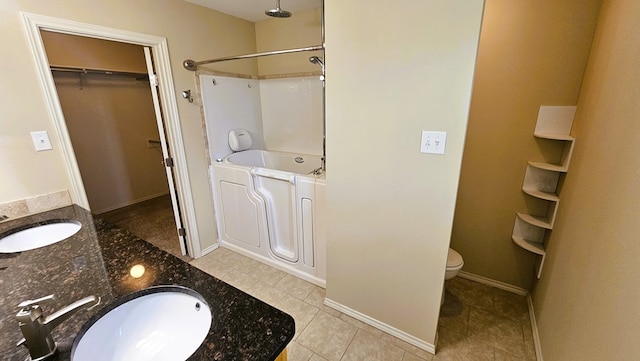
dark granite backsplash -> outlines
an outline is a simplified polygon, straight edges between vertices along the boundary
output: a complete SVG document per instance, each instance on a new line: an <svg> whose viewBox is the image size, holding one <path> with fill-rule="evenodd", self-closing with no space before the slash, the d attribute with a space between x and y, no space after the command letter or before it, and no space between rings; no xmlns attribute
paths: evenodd
<svg viewBox="0 0 640 361"><path fill-rule="evenodd" d="M295 328L293 319L288 315L257 299L211 276L125 231L121 230L78 206L70 206L55 210L0 223L0 234L19 226L55 219L75 219L84 225L77 234L64 241L45 247L15 254L0 254L0 354L3 360L23 361L28 358L28 351L24 346L16 347L16 342L22 338L15 315L18 310L16 306L22 301L53 294L57 297L52 301L42 304L45 314L50 314L64 306L89 295L99 296L103 300L99 306L88 311L80 310L51 333L58 344L59 351L52 360L68 360L75 336L86 321L103 307L118 298L154 285L178 285L190 288L201 294L210 306L212 317L212 326L203 344L189 360L274 360L284 349L293 336ZM139 264L145 267L144 275L137 279L128 275L131 267Z"/></svg>

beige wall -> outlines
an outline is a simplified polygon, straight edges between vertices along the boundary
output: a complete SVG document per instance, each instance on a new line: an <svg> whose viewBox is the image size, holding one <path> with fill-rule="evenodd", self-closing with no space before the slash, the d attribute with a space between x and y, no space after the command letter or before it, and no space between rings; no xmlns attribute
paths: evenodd
<svg viewBox="0 0 640 361"><path fill-rule="evenodd" d="M327 108L327 298L429 343L434 343L465 133L483 4L482 0L464 1L465 6L446 0L393 2L393 11L381 11L364 0L352 1L326 0L326 18ZM421 130L447 131L446 156L419 153Z"/></svg>
<svg viewBox="0 0 640 361"><path fill-rule="evenodd" d="M56 73L54 77L57 91L82 177L83 182L92 212L100 213L169 193L166 173L161 161L163 157L161 148L157 146L150 148L147 143L148 139L159 141L158 130L148 81L140 81L130 77L95 75L90 74L83 77L82 89L78 83L78 74Z"/></svg>
<svg viewBox="0 0 640 361"><path fill-rule="evenodd" d="M640 295L640 261L640 224L637 219L640 214L640 166L638 162L640 151L640 56L640 2L633 0L604 0L598 21L598 25L581 93L573 132L577 139L571 166L564 185L562 202L556 221L557 227L550 238L544 275L534 289L533 298L543 353L545 361L566 360L637 360L640 353L640 313L638 308Z"/></svg>
<svg viewBox="0 0 640 361"><path fill-rule="evenodd" d="M255 23L256 45L258 52L313 46L322 44L321 20L322 15L320 9L303 12L296 12L291 18L283 19L271 19ZM308 57L315 55L323 57L322 51L316 51L264 57L258 59L259 75L267 75L309 72L320 72L320 67L309 62Z"/></svg>
<svg viewBox="0 0 640 361"><path fill-rule="evenodd" d="M19 11L23 11L131 31L161 36L168 39L169 52L176 91L195 88L194 74L183 69L181 63L186 58L200 60L255 51L255 32L253 23L218 13L212 10L178 0L156 1L151 0L129 1L122 0L106 1L62 0L44 1L34 0L5 0L0 3L0 53L6 54L0 58L0 68L4 69L0 84L0 108L4 110L0 121L0 165L8 176L0 178L0 203L49 193L69 188L70 184L57 140L52 140L54 151L35 153L28 132L36 130L48 130L50 135L54 133L23 27ZM211 193L209 185L199 107L185 101L176 94L183 134L201 244L204 248L216 239ZM243 73L258 73L255 62L216 64L216 70Z"/></svg>
<svg viewBox="0 0 640 361"><path fill-rule="evenodd" d="M526 165L529 160L543 161L554 155L559 156L561 151L548 142L537 141L533 136L539 105L572 105L576 104L597 15L600 0L527 0L523 1L501 0L487 0L483 22L462 169L451 242L451 247L462 253L465 263L463 270L529 290L534 277L534 255L520 248L510 240L516 212L532 212L534 205L521 190ZM561 195L560 210L564 207L564 196Z"/></svg>
<svg viewBox="0 0 640 361"><path fill-rule="evenodd" d="M50 66L54 66L130 72L147 73L144 51L142 46L138 45L59 33L48 31L40 31L47 54L47 58Z"/></svg>

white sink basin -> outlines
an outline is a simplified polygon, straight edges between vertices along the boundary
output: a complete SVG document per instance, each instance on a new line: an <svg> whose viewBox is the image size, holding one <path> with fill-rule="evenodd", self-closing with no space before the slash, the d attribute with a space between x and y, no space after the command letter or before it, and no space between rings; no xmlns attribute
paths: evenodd
<svg viewBox="0 0 640 361"><path fill-rule="evenodd" d="M183 287L173 286L161 286L150 288L125 297L116 307L108 311L91 324L91 320L84 326L74 342L71 357L72 361L90 360L95 361L138 360L169 360L173 361L185 360L195 352L205 339L211 326L211 311L201 295L194 291Z"/></svg>
<svg viewBox="0 0 640 361"><path fill-rule="evenodd" d="M46 224L34 224L16 232L9 231L7 235L0 238L0 253L10 253L21 252L43 247L66 239L72 236L81 229L81 223L71 220L63 221L51 221Z"/></svg>

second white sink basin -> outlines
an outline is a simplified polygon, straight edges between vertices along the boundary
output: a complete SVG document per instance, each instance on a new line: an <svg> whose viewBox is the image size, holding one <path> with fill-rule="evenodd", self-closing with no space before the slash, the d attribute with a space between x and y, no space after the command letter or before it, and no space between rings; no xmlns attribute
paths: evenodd
<svg viewBox="0 0 640 361"><path fill-rule="evenodd" d="M209 307L202 297L195 291L180 286L160 286L147 289L125 297L118 305L99 318L92 324L84 326L74 342L71 357L71 361L82 361L86 360L99 361L152 360L156 361L169 360L174 361L185 360L195 352L207 336L212 321Z"/></svg>
<svg viewBox="0 0 640 361"><path fill-rule="evenodd" d="M50 245L66 239L72 236L81 229L81 223L73 220L66 220L62 221L50 221L44 224L34 224L17 231L8 231L5 236L0 236L0 253L13 253L26 251L35 249Z"/></svg>

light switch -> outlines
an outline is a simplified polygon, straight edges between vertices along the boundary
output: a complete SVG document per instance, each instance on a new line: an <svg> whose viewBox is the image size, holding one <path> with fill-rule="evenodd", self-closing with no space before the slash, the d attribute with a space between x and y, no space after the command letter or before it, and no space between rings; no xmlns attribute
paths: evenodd
<svg viewBox="0 0 640 361"><path fill-rule="evenodd" d="M445 154L446 132L436 131L422 131L421 144L421 153L438 154Z"/></svg>
<svg viewBox="0 0 640 361"><path fill-rule="evenodd" d="M52 147L47 131L38 131L34 132L31 132L31 135L35 148L36 151L41 151L50 150L53 148Z"/></svg>

